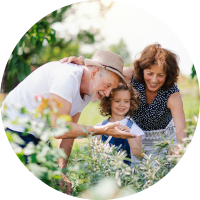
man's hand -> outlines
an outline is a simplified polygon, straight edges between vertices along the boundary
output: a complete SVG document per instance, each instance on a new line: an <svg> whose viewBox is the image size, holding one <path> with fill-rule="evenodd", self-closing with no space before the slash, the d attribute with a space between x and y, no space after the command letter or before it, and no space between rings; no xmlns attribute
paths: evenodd
<svg viewBox="0 0 200 200"><path fill-rule="evenodd" d="M118 128L119 126L119 122L113 122L115 123L110 123L102 126L102 135L107 135L112 136L116 138L120 138L124 139L131 138L135 138L138 136L129 132L123 131Z"/></svg>
<svg viewBox="0 0 200 200"><path fill-rule="evenodd" d="M66 194L71 194L72 193L71 184L71 183L67 177L62 173L62 178L64 179L59 181L60 190L65 191Z"/></svg>
<svg viewBox="0 0 200 200"><path fill-rule="evenodd" d="M116 127L118 128L118 129L122 131L129 132L130 132L129 128L128 127L123 125L120 125Z"/></svg>
<svg viewBox="0 0 200 200"><path fill-rule="evenodd" d="M62 59L58 61L61 63L65 63L65 62L69 64L70 63L74 63L78 65L84 65L83 57L81 56L79 57L71 56L69 57L65 57Z"/></svg>

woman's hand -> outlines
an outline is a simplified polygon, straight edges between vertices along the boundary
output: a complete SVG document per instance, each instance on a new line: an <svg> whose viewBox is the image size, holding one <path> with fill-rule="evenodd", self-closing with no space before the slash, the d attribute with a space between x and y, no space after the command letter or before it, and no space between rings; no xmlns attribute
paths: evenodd
<svg viewBox="0 0 200 200"><path fill-rule="evenodd" d="M123 125L119 125L117 128L122 131L129 132L130 132L129 128L128 127Z"/></svg>
<svg viewBox="0 0 200 200"><path fill-rule="evenodd" d="M168 155L179 155L180 153L180 151L178 145L175 145L174 148L170 148L168 152Z"/></svg>
<svg viewBox="0 0 200 200"><path fill-rule="evenodd" d="M84 65L83 57L81 56L79 57L71 56L69 57L65 57L62 59L58 61L61 63L65 63L65 62L69 64L70 63L74 63L78 65Z"/></svg>

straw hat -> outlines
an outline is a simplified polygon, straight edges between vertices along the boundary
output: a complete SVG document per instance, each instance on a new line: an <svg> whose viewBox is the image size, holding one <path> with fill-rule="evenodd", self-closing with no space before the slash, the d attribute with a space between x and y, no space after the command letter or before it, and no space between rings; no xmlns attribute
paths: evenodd
<svg viewBox="0 0 200 200"><path fill-rule="evenodd" d="M122 57L115 53L107 51L101 50L97 50L99 51L96 51L92 58L92 59L84 59L85 65L93 65L98 67L102 67L115 73L120 76L123 82L123 83L127 84L127 82L124 78L123 71L124 62L122 58Z"/></svg>

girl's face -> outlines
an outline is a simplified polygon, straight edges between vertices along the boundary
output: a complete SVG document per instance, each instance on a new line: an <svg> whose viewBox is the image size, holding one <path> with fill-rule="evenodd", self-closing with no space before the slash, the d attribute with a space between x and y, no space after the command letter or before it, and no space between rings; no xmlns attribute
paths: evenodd
<svg viewBox="0 0 200 200"><path fill-rule="evenodd" d="M151 92L158 92L159 90L165 82L167 74L164 71L163 66L153 65L152 66L146 69L145 68L143 72L144 74L144 79L147 89Z"/></svg>
<svg viewBox="0 0 200 200"><path fill-rule="evenodd" d="M125 116L129 110L130 108L130 98L131 100L130 92L126 90L121 90L116 92L115 93L113 99L111 101L111 109L112 115Z"/></svg>

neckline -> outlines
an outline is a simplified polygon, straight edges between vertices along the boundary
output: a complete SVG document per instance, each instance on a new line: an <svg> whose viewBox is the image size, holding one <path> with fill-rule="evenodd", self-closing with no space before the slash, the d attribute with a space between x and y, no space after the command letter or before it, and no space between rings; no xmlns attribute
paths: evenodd
<svg viewBox="0 0 200 200"><path fill-rule="evenodd" d="M118 121L111 122L109 120L110 120L110 116L108 119L108 121L108 122L113 123ZM126 117L121 120L118 122L124 121L122 120L128 119Z"/></svg>
<svg viewBox="0 0 200 200"><path fill-rule="evenodd" d="M159 90L157 94L150 105L148 107L147 104L146 99L145 86L143 85L142 84L143 88L142 92L144 97L143 99L142 97L143 101L143 102L145 106L146 110L148 110L154 105L157 100L159 93L160 95L161 89L161 87Z"/></svg>

